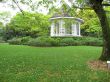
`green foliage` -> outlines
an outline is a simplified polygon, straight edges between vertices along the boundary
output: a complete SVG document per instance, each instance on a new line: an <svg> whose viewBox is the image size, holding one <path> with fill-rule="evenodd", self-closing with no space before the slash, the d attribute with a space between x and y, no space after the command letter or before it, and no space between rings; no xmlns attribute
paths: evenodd
<svg viewBox="0 0 110 82"><path fill-rule="evenodd" d="M94 46L102 46L103 44L102 39L98 38L90 37L75 37L71 38L64 38L61 40L62 41L60 42L66 46L77 46L81 45Z"/></svg>
<svg viewBox="0 0 110 82"><path fill-rule="evenodd" d="M0 43L5 43L5 40L4 42L3 37L0 37Z"/></svg>
<svg viewBox="0 0 110 82"><path fill-rule="evenodd" d="M49 37L38 37L38 38L30 40L28 43L28 45L33 46L46 46L44 47L49 46L59 46L59 41Z"/></svg>
<svg viewBox="0 0 110 82"><path fill-rule="evenodd" d="M98 37L102 36L102 33L100 23L97 16L93 10L85 10L81 11L81 9L78 14L78 16L84 20L84 24L81 25L81 34L85 36L91 36Z"/></svg>
<svg viewBox="0 0 110 82"><path fill-rule="evenodd" d="M65 38L61 40L62 41L60 42L66 46L73 46L82 45L81 40L80 40L76 38L77 39L73 38Z"/></svg>
<svg viewBox="0 0 110 82"><path fill-rule="evenodd" d="M73 37L67 38L66 37L60 38L54 38L43 36L42 37L34 38L27 37L17 38L17 37L12 39L8 41L10 44L19 44L23 45L26 44L24 45L35 46L45 47L56 46L79 46L83 45L92 46L102 46L103 44L103 42L101 38L87 37L75 37L71 38Z"/></svg>
<svg viewBox="0 0 110 82"><path fill-rule="evenodd" d="M3 36L3 27L4 27L2 22L0 22L0 36Z"/></svg>
<svg viewBox="0 0 110 82"><path fill-rule="evenodd" d="M110 5L109 7L105 7L104 10L106 11L106 15L108 19L107 19L110 26Z"/></svg>
<svg viewBox="0 0 110 82"><path fill-rule="evenodd" d="M0 43L4 43L5 41L3 39L3 33L4 35L3 30L4 26L2 22L0 22Z"/></svg>
<svg viewBox="0 0 110 82"><path fill-rule="evenodd" d="M0 29L2 29L4 27L2 22L0 22Z"/></svg>
<svg viewBox="0 0 110 82"><path fill-rule="evenodd" d="M10 44L14 44L19 45L21 44L21 38L14 38L10 40L8 40L9 45Z"/></svg>
<svg viewBox="0 0 110 82"><path fill-rule="evenodd" d="M12 34L11 32L10 36L13 35L13 37L20 36L29 36L36 37L42 35L48 35L49 33L49 28L50 24L48 20L49 16L46 16L38 13L34 13L24 12L24 16L22 13L18 13L15 17L12 18L10 23L7 25L5 30L9 33L11 30Z"/></svg>
<svg viewBox="0 0 110 82"><path fill-rule="evenodd" d="M13 44L16 45L14 44L19 45L25 45L29 42L28 41L32 39L32 38L28 36L29 37L15 37L7 41L9 44Z"/></svg>

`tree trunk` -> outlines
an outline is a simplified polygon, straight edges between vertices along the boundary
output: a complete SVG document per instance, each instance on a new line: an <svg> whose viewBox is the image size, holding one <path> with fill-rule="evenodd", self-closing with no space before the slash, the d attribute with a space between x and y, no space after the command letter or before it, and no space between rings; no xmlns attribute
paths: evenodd
<svg viewBox="0 0 110 82"><path fill-rule="evenodd" d="M102 53L100 57L101 60L109 60L110 58L110 26L108 20L108 19L105 12L103 8L100 8L101 12L102 13L96 12L96 13L98 16L100 20L101 25L103 34L103 48ZM101 15L101 16L100 17L100 15Z"/></svg>
<svg viewBox="0 0 110 82"><path fill-rule="evenodd" d="M92 6L93 10L94 10L98 17L99 18L102 29L103 35L103 40L104 46L103 44L103 49L102 53L100 57L100 60L110 60L110 27L107 16L106 17L106 12L105 12L101 3L103 3L96 0L91 0L92 4L91 2Z"/></svg>

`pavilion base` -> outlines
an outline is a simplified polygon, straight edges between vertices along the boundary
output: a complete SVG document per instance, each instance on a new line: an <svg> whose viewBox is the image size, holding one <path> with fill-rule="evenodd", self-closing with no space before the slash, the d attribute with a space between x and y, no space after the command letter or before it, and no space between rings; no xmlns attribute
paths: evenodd
<svg viewBox="0 0 110 82"><path fill-rule="evenodd" d="M80 35L70 35L72 36L68 35L63 36L59 35L61 36L56 35L54 36L50 36L53 37L83 37Z"/></svg>

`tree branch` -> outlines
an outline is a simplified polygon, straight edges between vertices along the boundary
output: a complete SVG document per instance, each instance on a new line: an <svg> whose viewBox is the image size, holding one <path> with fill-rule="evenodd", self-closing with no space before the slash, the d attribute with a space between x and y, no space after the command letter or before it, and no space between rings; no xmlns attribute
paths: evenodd
<svg viewBox="0 0 110 82"><path fill-rule="evenodd" d="M24 16L24 12L23 11L15 0L12 0L17 6Z"/></svg>
<svg viewBox="0 0 110 82"><path fill-rule="evenodd" d="M110 6L110 4L102 4L102 6Z"/></svg>
<svg viewBox="0 0 110 82"><path fill-rule="evenodd" d="M86 7L81 7L73 5L72 7L80 9L87 9L92 10L92 8Z"/></svg>

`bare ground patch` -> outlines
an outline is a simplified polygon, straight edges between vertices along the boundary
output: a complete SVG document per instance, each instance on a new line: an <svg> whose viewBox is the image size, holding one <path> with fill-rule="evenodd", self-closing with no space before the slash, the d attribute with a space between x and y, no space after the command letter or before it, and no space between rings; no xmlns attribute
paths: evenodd
<svg viewBox="0 0 110 82"><path fill-rule="evenodd" d="M103 61L98 60L95 60L87 62L88 66L92 69L94 70L98 70L109 71L107 67L107 63Z"/></svg>

